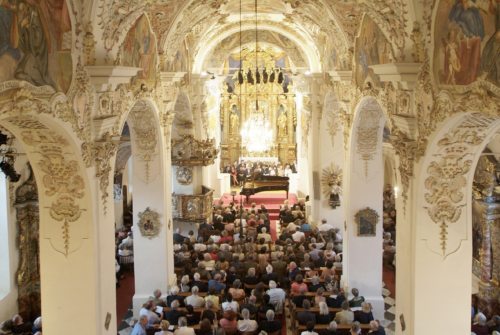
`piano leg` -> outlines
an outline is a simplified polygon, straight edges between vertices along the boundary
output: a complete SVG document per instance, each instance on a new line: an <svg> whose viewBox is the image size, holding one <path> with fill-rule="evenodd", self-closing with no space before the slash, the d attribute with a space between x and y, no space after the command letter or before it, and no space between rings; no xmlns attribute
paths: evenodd
<svg viewBox="0 0 500 335"><path fill-rule="evenodd" d="M250 195L248 193L246 196L246 203L248 204L250 199Z"/></svg>
<svg viewBox="0 0 500 335"><path fill-rule="evenodd" d="M288 200L289 191L287 189L286 192L286 199Z"/></svg>

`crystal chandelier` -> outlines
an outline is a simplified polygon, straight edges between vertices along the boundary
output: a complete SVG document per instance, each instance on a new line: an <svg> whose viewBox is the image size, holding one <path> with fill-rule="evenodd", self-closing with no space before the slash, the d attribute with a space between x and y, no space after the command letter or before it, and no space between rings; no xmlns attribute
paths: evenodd
<svg viewBox="0 0 500 335"><path fill-rule="evenodd" d="M242 143L248 152L258 153L270 151L273 140L273 132L270 123L265 116L264 110L259 111L258 92L258 87L255 88L255 110L245 122L241 129L241 137ZM255 63L257 79L257 84L260 84L260 74L258 70L258 21L257 0L255 0L255 44L256 56ZM240 61L241 59L241 17L240 19ZM240 71L239 75L242 76L242 71L240 67ZM241 14L241 0L240 2L240 16Z"/></svg>
<svg viewBox="0 0 500 335"><path fill-rule="evenodd" d="M242 127L241 131L241 135L242 143L246 148L248 152L254 152L256 153L270 151L273 140L273 134L270 123L265 117L263 113L256 113L252 113L252 114L245 122Z"/></svg>

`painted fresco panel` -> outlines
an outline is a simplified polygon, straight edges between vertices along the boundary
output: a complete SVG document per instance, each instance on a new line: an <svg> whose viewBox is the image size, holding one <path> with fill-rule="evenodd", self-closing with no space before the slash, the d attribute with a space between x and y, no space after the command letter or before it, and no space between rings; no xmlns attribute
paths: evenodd
<svg viewBox="0 0 500 335"><path fill-rule="evenodd" d="M128 33L121 48L122 61L122 65L142 68L137 77L141 79L150 80L154 80L155 76L156 58L156 40L149 23L148 19L143 15L137 20Z"/></svg>
<svg viewBox="0 0 500 335"><path fill-rule="evenodd" d="M70 86L72 73L71 46L71 22L65 0L46 0L42 1L28 0L0 0L0 82L11 80L24 80L36 86L42 86L49 85L58 91L66 92Z"/></svg>
<svg viewBox="0 0 500 335"><path fill-rule="evenodd" d="M356 40L355 51L355 61L356 65L355 70L355 81L358 86L362 87L365 81L369 76L375 80L374 72L368 67L372 65L390 63L392 56L391 46L376 23L366 15L365 15L359 34Z"/></svg>
<svg viewBox="0 0 500 335"><path fill-rule="evenodd" d="M435 43L434 66L436 78L440 84L451 85L467 85L472 83L480 77L491 81L498 85L500 81L500 32L499 28L500 6L500 0L449 0L440 2L437 11L435 25Z"/></svg>

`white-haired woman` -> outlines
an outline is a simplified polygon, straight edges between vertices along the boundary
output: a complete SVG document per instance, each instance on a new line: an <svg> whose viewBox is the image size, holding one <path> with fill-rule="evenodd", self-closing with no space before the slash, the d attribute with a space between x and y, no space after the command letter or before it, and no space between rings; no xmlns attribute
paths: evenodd
<svg viewBox="0 0 500 335"><path fill-rule="evenodd" d="M237 323L237 327L239 332L253 332L257 330L258 329L258 325L257 321L253 320L250 319L250 314L249 310L245 308L241 312L241 316L243 319L238 321Z"/></svg>
<svg viewBox="0 0 500 335"><path fill-rule="evenodd" d="M190 284L190 279L188 275L183 275L181 279L181 283L180 288L181 292L190 292L190 287L189 282Z"/></svg>
<svg viewBox="0 0 500 335"><path fill-rule="evenodd" d="M319 314L316 315L316 323L319 324L329 324L332 320L332 315L330 315L329 309L326 303L326 302L323 301L319 303Z"/></svg>

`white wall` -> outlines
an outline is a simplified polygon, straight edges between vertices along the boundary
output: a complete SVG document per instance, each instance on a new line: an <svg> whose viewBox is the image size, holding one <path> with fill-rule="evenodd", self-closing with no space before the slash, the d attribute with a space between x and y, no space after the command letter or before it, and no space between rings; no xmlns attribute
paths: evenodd
<svg viewBox="0 0 500 335"><path fill-rule="evenodd" d="M321 165L320 175L320 179L322 174L323 169L328 168L333 164L341 168L344 173L345 155L342 127L339 124L339 129L333 138L328 130L329 114L336 112L332 110L324 110L322 117L322 121L320 125L320 138L321 144L319 147L320 167ZM345 218L345 199L344 195L341 195L341 205L333 210L329 205L329 197L325 196L323 188L321 185L321 199L319 203L319 208L318 220L326 219L329 224L333 224L337 228L343 230ZM346 185L342 185L342 189L346 189Z"/></svg>
<svg viewBox="0 0 500 335"><path fill-rule="evenodd" d="M3 173L0 173L0 323L9 318L18 312L17 302L18 292L15 282L15 275L18 265L19 259L19 255L15 240L17 232L15 218L15 210L10 205L8 183Z"/></svg>

